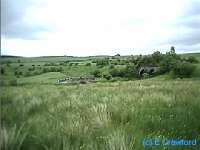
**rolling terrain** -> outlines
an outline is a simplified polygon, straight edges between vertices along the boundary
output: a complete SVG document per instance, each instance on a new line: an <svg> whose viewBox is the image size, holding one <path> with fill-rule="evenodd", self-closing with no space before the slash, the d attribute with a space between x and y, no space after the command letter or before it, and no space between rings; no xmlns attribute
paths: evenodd
<svg viewBox="0 0 200 150"><path fill-rule="evenodd" d="M61 85L57 84L57 80L65 78L67 76L88 76L97 69L104 73L108 73L110 66L98 67L91 57L83 58L50 57L38 58L1 58L1 65L4 69L1 79L0 93L1 105L1 149L10 150L103 150L142 150L146 149L165 150L179 150L198 149L200 145L190 146L153 146L145 147L143 141L148 138L171 139L195 139L200 143L200 63L193 64L197 67L191 78L170 78L169 74L160 75L148 78L132 79L126 79L117 77L110 80L107 80L101 77L96 79L96 83L70 85ZM199 53L197 54L185 54L180 56L185 58L192 56L200 60ZM121 68L126 65L122 63L114 66ZM114 62L120 58L112 58ZM124 57L120 59L129 59Z"/></svg>

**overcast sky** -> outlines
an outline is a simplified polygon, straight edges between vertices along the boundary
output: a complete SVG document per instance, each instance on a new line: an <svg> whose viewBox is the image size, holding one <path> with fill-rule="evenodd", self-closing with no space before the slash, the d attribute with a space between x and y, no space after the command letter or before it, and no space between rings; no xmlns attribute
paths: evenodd
<svg viewBox="0 0 200 150"><path fill-rule="evenodd" d="M119 53L122 55L149 54L156 50L159 50L164 53L170 49L170 46L175 46L177 52L200 52L200 0L1 0L1 53L5 55L32 56L57 55L71 55L78 56L101 55L112 55Z"/></svg>

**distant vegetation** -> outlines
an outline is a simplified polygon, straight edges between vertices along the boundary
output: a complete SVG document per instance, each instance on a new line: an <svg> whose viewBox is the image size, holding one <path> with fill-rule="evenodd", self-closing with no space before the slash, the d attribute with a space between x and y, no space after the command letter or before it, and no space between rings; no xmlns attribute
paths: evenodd
<svg viewBox="0 0 200 150"><path fill-rule="evenodd" d="M103 67L110 66L108 71L108 75L112 77L118 77L137 78L142 78L143 76L144 75L149 77L153 76L162 75L168 73L173 74L173 77L180 78L186 77L191 77L196 67L197 66L193 65L198 63L198 60L193 56L188 57L187 59L183 58L181 58L181 56L176 54L173 46L171 51L166 53L167 54L162 54L158 51L155 52L151 55L142 56L142 55L135 57L129 57L128 60L122 60L118 59L114 60L111 59L111 60L107 58L94 61L95 62L97 66ZM153 73L147 72L143 72L146 74L140 74L139 71L141 67L155 67L159 68ZM100 72L100 71L95 70L92 74L96 77L101 77Z"/></svg>
<svg viewBox="0 0 200 150"><path fill-rule="evenodd" d="M200 57L196 57L196 55L189 55L187 58L184 54L183 57L175 53L175 49L173 46L170 51L165 54L163 54L157 51L150 55L128 56L123 56L117 55L110 57L109 56L103 57L98 57L78 58L74 57L63 61L63 57L58 57L57 61L43 61L48 58L42 58L45 59L37 62L32 58L30 62L27 58L14 58L16 57L6 59L5 56L1 61L1 73L5 80L0 82L4 85L8 85L11 81L8 80L18 79L22 80L27 77L39 75L50 72L58 72L63 74L67 76L88 76L92 75L98 79L98 81L103 81L104 79L111 82L119 80L127 80L144 79L158 76L167 74L170 78L187 78L196 77L200 76L199 61ZM54 59L53 57L50 57L49 60Z"/></svg>
<svg viewBox="0 0 200 150"><path fill-rule="evenodd" d="M157 51L150 55L128 56L121 56L118 54L114 56L97 57L91 58L93 57L84 58L68 57L69 60L63 60L63 57L58 57L57 61L47 61L47 57L45 57L39 61L34 61L38 58L28 60L27 58L19 58L15 57L9 58L4 57L1 61L1 75L5 75L4 79L15 78L20 78L22 81L24 77L28 77L32 76L39 75L50 72L59 72L64 74L67 76L87 76L92 75L100 81L104 79L109 81L113 81L121 80L131 80L154 77L167 74L171 78L187 78L200 76L199 65L199 57L196 57L196 55L188 55L188 57L179 55L175 53L175 48L171 46L171 50L165 54L163 54ZM56 59L50 56L49 60L54 60ZM6 82L9 83L10 81Z"/></svg>
<svg viewBox="0 0 200 150"><path fill-rule="evenodd" d="M200 141L199 131L200 123L200 103L199 99L200 95L200 53L192 54L176 54L173 46L165 55L157 51L150 55L126 56L122 56L118 54L111 56L71 57L67 56L59 57L42 57L34 58L12 57L1 57L0 62L0 80L1 120L0 149L5 150L102 150L143 150L147 149L142 144L143 138L162 138L189 139L194 138ZM66 81L66 79L78 79L77 84L57 84L61 81ZM161 149L178 150L183 147L153 147L153 149ZM96 82L87 82L86 78L91 79ZM198 149L198 147L192 147L191 149ZM184 149L190 149L189 146Z"/></svg>

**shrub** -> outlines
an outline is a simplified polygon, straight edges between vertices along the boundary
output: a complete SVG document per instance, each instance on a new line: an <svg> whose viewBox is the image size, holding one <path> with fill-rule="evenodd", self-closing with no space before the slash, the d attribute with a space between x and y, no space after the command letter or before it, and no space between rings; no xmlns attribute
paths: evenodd
<svg viewBox="0 0 200 150"><path fill-rule="evenodd" d="M92 60L92 63L96 63L96 60Z"/></svg>
<svg viewBox="0 0 200 150"><path fill-rule="evenodd" d="M14 79L9 81L9 85L13 86L17 86L17 81L18 80Z"/></svg>
<svg viewBox="0 0 200 150"><path fill-rule="evenodd" d="M186 62L182 62L184 63L177 63L174 67L172 71L172 72L174 76L175 77L186 78L191 77L191 76L193 73L195 69L195 66L193 64Z"/></svg>
<svg viewBox="0 0 200 150"><path fill-rule="evenodd" d="M109 64L109 59L100 59L96 60L96 66L105 66Z"/></svg>
<svg viewBox="0 0 200 150"><path fill-rule="evenodd" d="M8 61L6 64L7 67L10 67L10 63Z"/></svg>
<svg viewBox="0 0 200 150"><path fill-rule="evenodd" d="M31 74L36 75L42 74L40 73L41 72L35 71Z"/></svg>
<svg viewBox="0 0 200 150"><path fill-rule="evenodd" d="M50 72L57 72L57 68L53 67L51 67L50 70Z"/></svg>
<svg viewBox="0 0 200 150"><path fill-rule="evenodd" d="M62 72L63 70L63 68L61 67L51 67L49 68L43 68L42 72L44 73L51 72Z"/></svg>
<svg viewBox="0 0 200 150"><path fill-rule="evenodd" d="M113 68L112 71L111 69L109 73L114 77L116 77L120 75L119 70L117 68Z"/></svg>
<svg viewBox="0 0 200 150"><path fill-rule="evenodd" d="M91 66L91 63L86 63L86 66Z"/></svg>
<svg viewBox="0 0 200 150"><path fill-rule="evenodd" d="M113 76L111 77L126 77L126 72L127 74L126 69L127 68L123 68L119 69L116 68L112 69L111 69L109 73Z"/></svg>
<svg viewBox="0 0 200 150"><path fill-rule="evenodd" d="M125 77L134 78L132 77L137 77L137 73L136 66L133 64L129 64L131 65L127 65L124 71L125 73Z"/></svg>
<svg viewBox="0 0 200 150"><path fill-rule="evenodd" d="M18 71L15 71L14 74L16 77L18 75Z"/></svg>
<svg viewBox="0 0 200 150"><path fill-rule="evenodd" d="M96 78L101 77L101 72L99 70L95 70L92 74L95 76L93 77L98 77Z"/></svg>
<svg viewBox="0 0 200 150"><path fill-rule="evenodd" d="M191 57L187 57L189 58L185 60L188 62L193 63L198 63L198 61L194 56L190 56Z"/></svg>
<svg viewBox="0 0 200 150"><path fill-rule="evenodd" d="M110 74L104 74L103 77L108 80L110 80L112 77L112 75Z"/></svg>
<svg viewBox="0 0 200 150"><path fill-rule="evenodd" d="M86 84L87 82L88 81L82 80L80 80L80 84Z"/></svg>
<svg viewBox="0 0 200 150"><path fill-rule="evenodd" d="M154 52L152 55L152 59L154 63L155 64L159 64L163 59L163 55L158 51Z"/></svg>
<svg viewBox="0 0 200 150"><path fill-rule="evenodd" d="M22 67L25 65L23 64L18 65L21 67Z"/></svg>
<svg viewBox="0 0 200 150"><path fill-rule="evenodd" d="M32 68L28 68L28 71L34 71L35 69L33 66Z"/></svg>
<svg viewBox="0 0 200 150"><path fill-rule="evenodd" d="M65 70L61 67L59 67L59 72L61 72Z"/></svg>
<svg viewBox="0 0 200 150"><path fill-rule="evenodd" d="M31 74L28 70L27 72L25 72L24 76L27 77L31 76Z"/></svg>
<svg viewBox="0 0 200 150"><path fill-rule="evenodd" d="M110 69L114 69L114 65L110 65L109 68Z"/></svg>
<svg viewBox="0 0 200 150"><path fill-rule="evenodd" d="M65 64L66 62L66 64L70 62L71 61L64 61Z"/></svg>
<svg viewBox="0 0 200 150"><path fill-rule="evenodd" d="M2 76L4 73L5 75L5 69L2 67L0 68Z"/></svg>
<svg viewBox="0 0 200 150"><path fill-rule="evenodd" d="M174 66L176 66L177 63L182 63L179 61L169 57L165 57L163 61L162 61L160 65L160 69L159 73L162 74L169 72L172 70L173 70Z"/></svg>
<svg viewBox="0 0 200 150"><path fill-rule="evenodd" d="M114 62L114 65L118 65L118 63L116 62Z"/></svg>
<svg viewBox="0 0 200 150"><path fill-rule="evenodd" d="M15 70L14 75L20 77L18 76L22 75L24 74L20 71L16 71Z"/></svg>
<svg viewBox="0 0 200 150"><path fill-rule="evenodd" d="M52 62L48 63L45 63L44 66L57 66L57 64Z"/></svg>
<svg viewBox="0 0 200 150"><path fill-rule="evenodd" d="M49 72L49 68L43 68L42 72L44 73Z"/></svg>

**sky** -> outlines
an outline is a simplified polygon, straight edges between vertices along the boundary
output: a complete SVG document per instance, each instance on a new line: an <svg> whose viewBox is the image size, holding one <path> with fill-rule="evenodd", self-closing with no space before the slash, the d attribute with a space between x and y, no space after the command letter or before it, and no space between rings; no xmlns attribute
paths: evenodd
<svg viewBox="0 0 200 150"><path fill-rule="evenodd" d="M113 55L118 54L125 55L150 54L158 50L164 53L170 50L171 45L175 47L177 53L183 53L200 52L200 0L83 0L1 0L1 55L7 55L26 56L30 57L35 56L56 56L60 55L79 56L106 55Z"/></svg>

